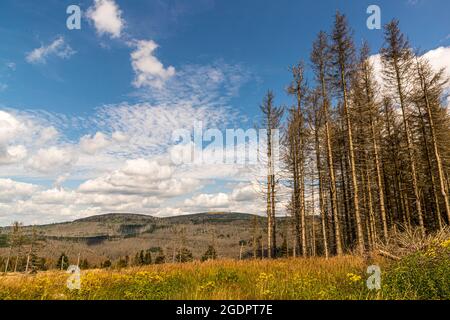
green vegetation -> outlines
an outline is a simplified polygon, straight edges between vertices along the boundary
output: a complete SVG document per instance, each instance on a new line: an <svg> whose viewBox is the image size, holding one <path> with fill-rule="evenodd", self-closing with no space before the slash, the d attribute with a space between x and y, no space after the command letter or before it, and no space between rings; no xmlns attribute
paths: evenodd
<svg viewBox="0 0 450 320"><path fill-rule="evenodd" d="M69 275L63 272L43 272L36 275L9 275L0 277L0 299L131 299L135 300L184 299L348 299L450 299L450 288L447 283L450 278L450 241L448 240L422 251L410 254L395 262L376 256L370 261L354 256L335 257L328 259L322 258L234 261L228 260L211 260L203 263L199 262L155 265L117 270L95 270L83 271L81 275L81 291L70 291L65 284ZM370 276L366 272L368 264L377 263L382 269L381 291L370 291L366 285L366 279Z"/></svg>
<svg viewBox="0 0 450 320"><path fill-rule="evenodd" d="M405 257L390 267L384 279L383 290L384 297L390 299L420 299L425 300L450 299L450 240L446 240L439 245L432 246L426 250L417 252L409 255Z"/></svg>
<svg viewBox="0 0 450 320"><path fill-rule="evenodd" d="M4 248L8 246L9 244L8 235L6 235L0 234L0 248Z"/></svg>

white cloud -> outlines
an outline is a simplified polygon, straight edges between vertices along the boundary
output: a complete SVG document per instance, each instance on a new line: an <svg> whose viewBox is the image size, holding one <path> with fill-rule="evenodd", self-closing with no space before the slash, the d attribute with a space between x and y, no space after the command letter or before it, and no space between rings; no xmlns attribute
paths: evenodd
<svg viewBox="0 0 450 320"><path fill-rule="evenodd" d="M97 31L99 35L109 34L110 38L119 38L121 35L123 27L124 29L125 22L122 18L122 12L119 7L114 0L95 0L93 6L88 9L87 13L87 17L92 20Z"/></svg>
<svg viewBox="0 0 450 320"><path fill-rule="evenodd" d="M107 137L106 135L100 132L98 132L92 137L89 135L83 136L80 140L80 147L81 151L86 153L92 155L96 154L99 151L107 147L111 144L111 142Z"/></svg>
<svg viewBox="0 0 450 320"><path fill-rule="evenodd" d="M7 165L19 162L25 158L27 154L27 150L25 146L20 144L14 144L16 135L23 135L27 130L26 125L24 124L13 115L4 111L0 111L0 165Z"/></svg>
<svg viewBox="0 0 450 320"><path fill-rule="evenodd" d="M8 87L8 85L3 83L0 83L0 92L1 92L5 91Z"/></svg>
<svg viewBox="0 0 450 320"><path fill-rule="evenodd" d="M22 145L19 145L15 146L9 146L2 149L0 147L0 165L4 165L16 163L21 161L26 158L27 154L27 149Z"/></svg>
<svg viewBox="0 0 450 320"><path fill-rule="evenodd" d="M9 109L0 110L0 168L0 177L30 182L39 181L29 193L23 195L16 202L2 201L2 193L6 199L11 196L0 188L0 210L7 214L0 217L0 225L16 220L26 223L39 223L65 221L91 215L112 212L144 213L159 216L200 212L204 207L183 205L186 198L195 198L204 188L220 179L232 181L244 181L249 176L245 171L232 165L213 164L209 165L177 166L171 162L170 151L174 145L172 134L175 129L192 130L195 121L202 121L204 128L215 128L224 129L233 122L240 120L228 105L229 100L246 79L242 68L221 63L208 66L188 66L169 79L162 90L146 90L150 95L147 103L109 105L98 108L89 118L67 116L39 110L22 111ZM228 197L228 207L241 210L252 209L243 189L232 193L214 197L202 205L226 205L224 199Z"/></svg>
<svg viewBox="0 0 450 320"><path fill-rule="evenodd" d="M56 128L52 126L48 127L46 127L41 130L40 133L39 141L42 143L45 143L53 141L58 138L59 134Z"/></svg>
<svg viewBox="0 0 450 320"><path fill-rule="evenodd" d="M152 40L147 41L143 40L135 42L136 50L131 53L132 66L136 76L133 85L138 88L145 87L149 87L159 89L161 89L167 80L175 75L175 68L171 66L164 68L164 65L154 56L154 52L159 46Z"/></svg>
<svg viewBox="0 0 450 320"><path fill-rule="evenodd" d="M77 154L70 148L59 148L54 146L46 149L40 149L29 159L27 163L27 167L32 169L38 172L45 173L49 173L65 171L69 170L76 161L77 159Z"/></svg>
<svg viewBox="0 0 450 320"><path fill-rule="evenodd" d="M79 191L85 193L114 194L157 196L164 198L174 197L188 193L197 189L200 183L198 180L189 178L177 178L173 176L173 169L167 165L162 165L154 161L142 159L137 159L133 160L127 160L124 166L119 170L104 175L95 179L88 180L80 185Z"/></svg>
<svg viewBox="0 0 450 320"><path fill-rule="evenodd" d="M234 200L238 202L255 200L258 196L258 194L255 189L256 189L253 185L249 184L243 184L245 185L240 185L234 189L231 196L233 200Z"/></svg>
<svg viewBox="0 0 450 320"><path fill-rule="evenodd" d="M238 94L239 90L252 76L250 72L240 65L230 65L220 60L208 65L186 65L181 67L174 76L167 80L164 86L158 90L142 90L138 93L145 99L161 105L188 104L193 105L198 107L203 106L224 106L229 102L230 98L234 97Z"/></svg>
<svg viewBox="0 0 450 320"><path fill-rule="evenodd" d="M0 111L0 146L4 144L9 142L18 135L21 135L26 130L26 126L13 115L5 111Z"/></svg>
<svg viewBox="0 0 450 320"><path fill-rule="evenodd" d="M450 47L439 47L437 48L429 51L423 55L430 62L432 66L435 70L436 71L440 70L441 68L445 68L446 70L446 76L450 78Z"/></svg>
<svg viewBox="0 0 450 320"><path fill-rule="evenodd" d="M445 68L445 73L446 77L450 77L450 47L439 47L429 51L421 55L428 60L431 66L435 71L439 71L440 69ZM370 60L374 68L375 79L382 87L384 82L382 72L383 68L381 60L381 54L371 55ZM450 84L449 82L447 90L450 90Z"/></svg>
<svg viewBox="0 0 450 320"><path fill-rule="evenodd" d="M0 179L0 202L7 203L13 202L22 199L29 197L35 192L40 189L37 186L27 183L18 182L10 179Z"/></svg>
<svg viewBox="0 0 450 320"><path fill-rule="evenodd" d="M76 200L76 196L75 192L71 191L66 191L62 189L51 189L45 190L40 192L33 195L30 200L35 204L54 204L67 205L72 204Z"/></svg>
<svg viewBox="0 0 450 320"><path fill-rule="evenodd" d="M219 193L217 194L200 194L190 199L185 200L184 205L189 207L209 209L226 208L229 206L229 196L224 193Z"/></svg>
<svg viewBox="0 0 450 320"><path fill-rule="evenodd" d="M225 108L213 108L206 105L201 107L195 107L190 104L154 105L145 103L133 105L124 104L112 106L106 106L98 110L97 118L92 119L101 131L110 130L114 132L113 139L120 143L112 145L109 149L128 156L133 157L147 156L152 154L164 152L172 143L172 134L174 130L181 129L192 130L193 126L196 121L202 121L205 127L217 127L226 125L233 116L231 112L229 114Z"/></svg>
<svg viewBox="0 0 450 320"><path fill-rule="evenodd" d="M69 45L65 43L64 37L60 36L58 38L48 45L43 45L39 48L35 49L26 55L26 61L32 64L45 64L48 57L53 55L63 59L67 59L71 57L75 52Z"/></svg>
<svg viewBox="0 0 450 320"><path fill-rule="evenodd" d="M151 161L143 159L137 159L133 160L128 160L124 168L123 169L123 173L130 176L137 176L142 175L147 176L151 180L158 180L167 179L171 177L173 172L172 168L170 166L158 164L156 161Z"/></svg>
<svg viewBox="0 0 450 320"><path fill-rule="evenodd" d="M117 131L112 134L112 139L115 141L119 143L121 143L129 141L129 137L124 133L119 131Z"/></svg>

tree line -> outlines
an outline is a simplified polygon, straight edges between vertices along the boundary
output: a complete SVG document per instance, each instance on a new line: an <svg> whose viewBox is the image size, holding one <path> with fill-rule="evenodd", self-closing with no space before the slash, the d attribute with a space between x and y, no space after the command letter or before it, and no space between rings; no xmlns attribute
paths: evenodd
<svg viewBox="0 0 450 320"><path fill-rule="evenodd" d="M75 257L69 257L64 251L59 255L56 260L38 256L38 250L46 246L45 239L39 236L37 229L33 227L30 233L26 234L23 230L22 224L18 222L14 222L11 227L9 235L2 237L1 245L8 248L6 256L0 256L0 272L6 273L11 272L18 272L33 273L52 269L61 270L65 270L71 265L76 265L82 270L99 268L104 269L134 267L145 266L154 264L175 263L182 263L191 262L195 260L192 252L183 243L178 247L173 249L173 256L167 258L162 247L152 247L146 250L141 250L136 253L132 259L129 255L112 260L108 258L97 264L90 263L87 258L83 258L81 252ZM200 258L202 262L217 259L214 238Z"/></svg>
<svg viewBox="0 0 450 320"><path fill-rule="evenodd" d="M375 248L379 242L387 243L394 233L416 229L423 235L444 228L450 222L450 207L448 193L450 186L450 115L445 105L447 80L444 70L434 70L427 59L413 48L400 29L398 20L393 20L384 26L384 43L379 52L382 69L377 75L368 42L356 47L346 16L337 11L331 32L320 31L313 43L309 63L301 62L291 68L292 78L286 93L293 97L294 103L291 107L275 106L273 91L268 91L261 106L263 125L267 130L267 175L264 181L264 196L267 206L267 249L269 258L281 255L276 234L288 235L287 231L277 232L276 217L277 205L287 189L289 200L287 206L291 221L292 255L341 255L347 252L364 253ZM281 146L283 167L277 170L274 165L272 129L281 128L283 132ZM314 79L307 79L310 72Z"/></svg>

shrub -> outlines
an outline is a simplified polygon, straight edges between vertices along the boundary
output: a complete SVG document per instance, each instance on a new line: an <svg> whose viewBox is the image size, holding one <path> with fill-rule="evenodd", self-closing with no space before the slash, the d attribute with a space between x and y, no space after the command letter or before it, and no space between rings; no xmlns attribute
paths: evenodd
<svg viewBox="0 0 450 320"><path fill-rule="evenodd" d="M408 255L390 267L383 281L383 297L390 299L424 299L428 300L433 299L450 299L450 287L449 283L450 277L450 249L449 240L438 243L436 242L427 249Z"/></svg>

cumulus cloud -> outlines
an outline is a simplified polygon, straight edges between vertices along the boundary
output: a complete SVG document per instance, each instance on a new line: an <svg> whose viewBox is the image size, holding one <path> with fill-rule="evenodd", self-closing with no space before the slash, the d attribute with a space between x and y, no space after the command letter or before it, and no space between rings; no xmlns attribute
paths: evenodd
<svg viewBox="0 0 450 320"><path fill-rule="evenodd" d="M13 115L4 111L0 111L0 165L6 165L15 163L19 162L25 158L27 154L27 150L25 146L20 144L14 144L16 136L24 134L27 130L26 124L24 124Z"/></svg>
<svg viewBox="0 0 450 320"><path fill-rule="evenodd" d="M18 135L22 134L26 130L26 126L12 114L5 111L0 111L0 145L7 143L13 139Z"/></svg>
<svg viewBox="0 0 450 320"><path fill-rule="evenodd" d="M450 47L439 47L429 51L423 54L422 56L427 59L430 63L432 68L436 71L441 70L439 69L445 68L447 78L450 77ZM382 72L383 68L381 60L381 54L371 55L370 60L373 66L376 79L379 84L383 85L383 77Z"/></svg>
<svg viewBox="0 0 450 320"><path fill-rule="evenodd" d="M55 146L45 149L40 149L28 160L27 165L30 168L38 172L45 173L49 173L65 171L69 170L76 161L77 159L77 154L70 148L61 148Z"/></svg>
<svg viewBox="0 0 450 320"><path fill-rule="evenodd" d="M32 64L45 64L48 57L52 56L56 56L63 59L67 59L71 57L75 52L65 41L64 37L60 36L48 45L43 45L40 47L35 49L26 55L26 61Z"/></svg>
<svg viewBox="0 0 450 320"><path fill-rule="evenodd" d="M30 200L35 204L52 204L69 205L76 201L76 193L73 191L66 191L62 189L58 189L54 188L56 189L51 189L42 191L33 195Z"/></svg>
<svg viewBox="0 0 450 320"><path fill-rule="evenodd" d="M87 17L92 20L98 34L101 35L107 34L112 38L118 38L120 37L125 24L125 22L122 16L122 12L119 7L114 0L95 0L93 6L88 9L87 13Z"/></svg>
<svg viewBox="0 0 450 320"><path fill-rule="evenodd" d="M98 132L92 137L88 135L83 136L80 140L80 148L82 152L93 155L97 153L99 151L107 147L111 144L111 142L106 135L100 132Z"/></svg>
<svg viewBox="0 0 450 320"><path fill-rule="evenodd" d="M245 185L240 185L234 189L231 196L233 200L240 202L245 201L251 201L256 199L258 195L256 191L254 186L250 184L243 184Z"/></svg>
<svg viewBox="0 0 450 320"><path fill-rule="evenodd" d="M433 50L431 50L427 52L423 55L427 60L429 60L432 66L436 71L445 68L447 77L450 77L450 46L448 47L440 47Z"/></svg>
<svg viewBox="0 0 450 320"><path fill-rule="evenodd" d="M184 205L189 207L209 209L226 208L229 204L229 196L224 193L219 193L217 194L200 194L190 199L185 200Z"/></svg>
<svg viewBox="0 0 450 320"><path fill-rule="evenodd" d="M136 159L134 160L128 160L124 168L123 169L123 173L129 176L137 176L141 175L148 176L149 179L154 180L158 180L167 179L171 177L173 172L172 168L167 165L161 165L155 161L151 161L143 159Z"/></svg>
<svg viewBox="0 0 450 320"><path fill-rule="evenodd" d="M16 201L32 196L33 193L40 189L38 187L32 184L19 182L9 179L0 179L0 202L7 203Z"/></svg>
<svg viewBox="0 0 450 320"><path fill-rule="evenodd" d="M18 145L16 146L9 146L4 148L0 148L0 165L6 165L16 163L22 161L27 155L27 149L22 145Z"/></svg>
<svg viewBox="0 0 450 320"><path fill-rule="evenodd" d="M163 197L161 198L175 197L196 190L200 184L198 180L189 178L177 178L173 176L173 169L167 165L162 165L155 161L143 159L135 159L133 160L127 160L125 164L121 169L94 179L88 180L80 185L79 191L85 193L112 194L141 195Z"/></svg>
<svg viewBox="0 0 450 320"><path fill-rule="evenodd" d="M163 64L154 56L154 52L159 46L153 41L140 40L135 43L136 50L131 53L132 66L136 76L133 85L138 88L145 87L150 87L152 88L161 89L166 81L170 78L175 75L175 68L172 66L165 68Z"/></svg>

